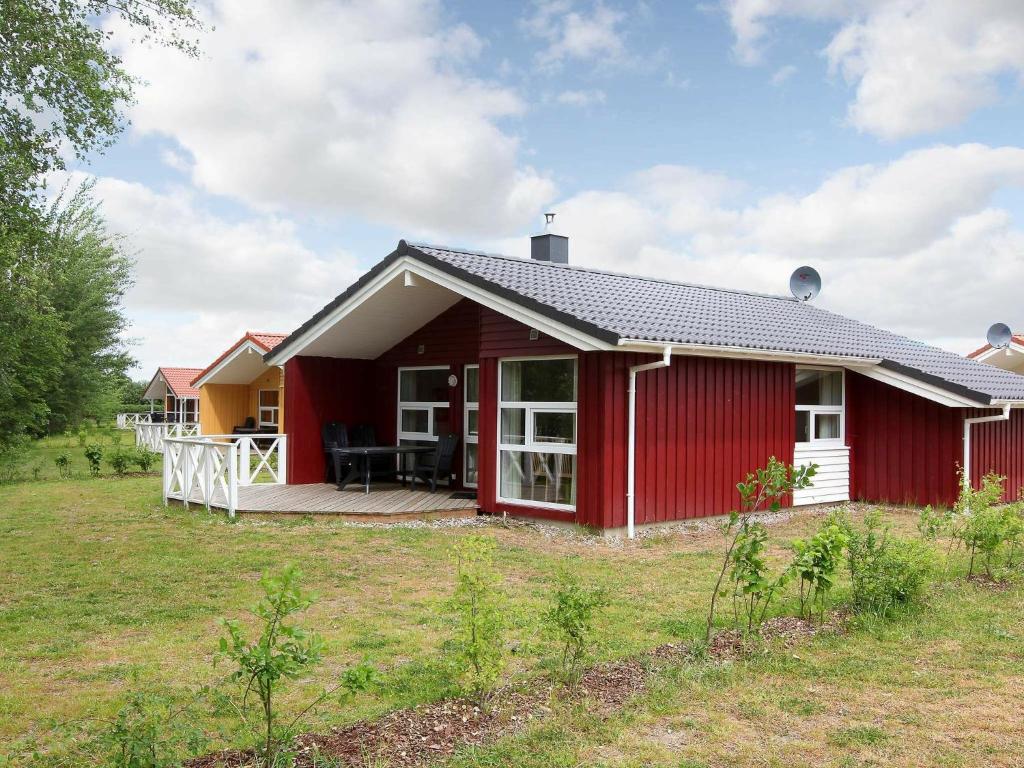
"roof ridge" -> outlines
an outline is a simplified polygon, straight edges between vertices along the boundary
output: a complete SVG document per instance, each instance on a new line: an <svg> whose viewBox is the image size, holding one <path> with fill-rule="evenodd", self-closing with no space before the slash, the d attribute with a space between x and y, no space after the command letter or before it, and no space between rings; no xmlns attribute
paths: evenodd
<svg viewBox="0 0 1024 768"><path fill-rule="evenodd" d="M408 245L414 248L425 248L477 256L483 256L522 263L529 263L544 267L572 270L582 272L683 287L715 291L737 295L742 295L791 302L797 302L796 297L754 291L660 278L570 264L562 264L529 259L502 254L470 249L425 243L418 243L409 241Z"/></svg>

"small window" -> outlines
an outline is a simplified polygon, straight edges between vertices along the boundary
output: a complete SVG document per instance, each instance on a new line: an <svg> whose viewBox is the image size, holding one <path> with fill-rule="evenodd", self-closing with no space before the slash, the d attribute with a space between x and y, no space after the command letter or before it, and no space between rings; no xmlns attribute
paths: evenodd
<svg viewBox="0 0 1024 768"><path fill-rule="evenodd" d="M272 427L276 429L279 425L279 390L275 389L261 389L259 392L259 427Z"/></svg>
<svg viewBox="0 0 1024 768"><path fill-rule="evenodd" d="M839 442L844 439L844 372L840 370L808 369L796 369L796 394L795 439L796 443Z"/></svg>

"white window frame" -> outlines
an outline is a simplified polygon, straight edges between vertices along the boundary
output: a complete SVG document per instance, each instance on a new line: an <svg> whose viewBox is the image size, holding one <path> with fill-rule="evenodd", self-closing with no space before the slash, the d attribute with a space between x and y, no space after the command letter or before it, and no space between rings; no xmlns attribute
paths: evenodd
<svg viewBox="0 0 1024 768"><path fill-rule="evenodd" d="M845 416L846 394L846 369L823 366L797 366L795 371L808 370L832 373L841 372L842 404L838 406L832 405L795 405L795 412L809 412L809 441L796 441L796 446L814 446L845 445ZM839 435L835 438L815 438L815 423L817 416L827 414L839 414Z"/></svg>
<svg viewBox="0 0 1024 768"><path fill-rule="evenodd" d="M437 442L438 436L433 434L434 430L434 412L436 408L451 408L450 400L434 402L416 401L401 401L401 379L403 371L434 370L451 371L451 365L436 365L434 366L415 366L399 367L397 373L397 397L398 401L397 412L396 432L400 444L402 440ZM403 410L427 410L427 433L407 432L402 430L402 416Z"/></svg>
<svg viewBox="0 0 1024 768"><path fill-rule="evenodd" d="M259 427L274 427L279 429L280 425L279 419L280 399L280 390L275 388L262 388L258 390L257 411L258 416L257 420ZM262 406L262 392L277 392L279 403L277 406ZM274 417L273 421L264 421L263 414L264 410L272 411Z"/></svg>
<svg viewBox="0 0 1024 768"><path fill-rule="evenodd" d="M473 436L469 430L469 416L471 411L476 412L479 431L480 364L468 364L463 366L463 471L462 478L464 487L477 488L479 483L468 483L469 469L468 465L469 445L479 446L479 432ZM477 400L470 402L467 397L468 372L471 368L477 371ZM477 447L477 471L479 474L479 447Z"/></svg>
<svg viewBox="0 0 1024 768"><path fill-rule="evenodd" d="M501 454L503 450L530 453L559 453L576 457L578 437L579 360L577 355L548 355L498 358L498 376L496 396L498 400L496 427L497 448L496 453L496 493L498 502L518 506L575 512L575 505L502 497L501 492ZM576 399L573 403L520 401L504 401L501 396L502 390L502 367L505 362L524 362L542 360L573 360L575 368L574 393ZM534 412L573 413L575 422L575 439L573 443L556 443L533 441ZM501 413L504 408L524 409L524 440L523 444L502 443ZM574 460L573 482L577 483L579 467L578 460Z"/></svg>

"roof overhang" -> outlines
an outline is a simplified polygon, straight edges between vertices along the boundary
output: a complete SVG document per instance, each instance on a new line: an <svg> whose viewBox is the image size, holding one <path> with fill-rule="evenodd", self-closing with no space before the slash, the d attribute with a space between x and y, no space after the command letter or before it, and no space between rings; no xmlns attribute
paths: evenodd
<svg viewBox="0 0 1024 768"><path fill-rule="evenodd" d="M971 359L986 363L1002 369L1017 372L1024 370L1024 345L1012 341L1007 348L989 348Z"/></svg>
<svg viewBox="0 0 1024 768"><path fill-rule="evenodd" d="M263 360L267 349L250 339L246 338L225 355L214 365L204 372L192 382L193 387L198 388L208 384L246 385L267 371L270 366Z"/></svg>
<svg viewBox="0 0 1024 768"><path fill-rule="evenodd" d="M159 368L156 373L150 381L143 395L144 400L160 400L164 399L169 388Z"/></svg>
<svg viewBox="0 0 1024 768"><path fill-rule="evenodd" d="M512 299L481 281L470 281L440 261L432 258L402 243L401 247L266 356L265 361L271 365L281 365L296 355L374 359L463 298L469 299L583 351L616 350L614 343L597 337Z"/></svg>

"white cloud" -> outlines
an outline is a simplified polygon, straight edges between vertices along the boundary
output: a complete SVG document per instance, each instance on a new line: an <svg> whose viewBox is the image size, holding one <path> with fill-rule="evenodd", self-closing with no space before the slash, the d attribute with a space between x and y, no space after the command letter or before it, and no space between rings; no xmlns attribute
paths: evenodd
<svg viewBox="0 0 1024 768"><path fill-rule="evenodd" d="M228 196L267 211L300 211L332 215L354 213L417 233L513 230L535 217L554 192L552 181L521 162L519 140L502 123L523 113L525 106L514 90L473 77L464 66L478 57L486 44L467 25L445 27L437 0L355 0L349 3L290 1L266 4L221 0L208 18L213 29L201 39L202 56L194 61L166 49L132 46L124 52L127 68L149 82L131 113L135 132L170 136L185 150L194 185L208 192Z"/></svg>
<svg viewBox="0 0 1024 768"><path fill-rule="evenodd" d="M537 64L545 68L559 67L566 59L615 61L625 57L625 46L621 26L627 15L600 2L586 3L586 10L578 10L575 0L536 0L532 14L524 20L523 24L528 33L546 42L546 48L537 54Z"/></svg>
<svg viewBox="0 0 1024 768"><path fill-rule="evenodd" d="M606 95L603 90L595 89L593 90L567 90L559 93L556 99L559 103L571 106L586 107L606 103Z"/></svg>
<svg viewBox="0 0 1024 768"><path fill-rule="evenodd" d="M814 264L825 277L821 305L884 328L951 345L961 352L975 348L988 325L998 319L1024 328L1017 293L1024 280L1024 233L1006 211L993 206L993 196L1006 187L1024 187L1024 149L962 145L909 152L888 164L840 168L807 194L773 194L743 204L744 185L719 175L688 167L659 166L629 178L616 190L588 190L554 205L558 232L569 235L572 263L701 283L785 294L789 272L803 263ZM525 256L524 239L491 244Z"/></svg>
<svg viewBox="0 0 1024 768"><path fill-rule="evenodd" d="M847 113L851 125L886 139L898 139L943 129L962 123L974 110L999 100L1001 76L1024 77L1024 4L1016 0L932 0L723 0L735 37L734 51L742 63L753 64L761 62L773 19L793 18L826 21L840 27L824 51L832 72L840 74L856 91Z"/></svg>
<svg viewBox="0 0 1024 768"><path fill-rule="evenodd" d="M792 65L785 65L774 72L771 78L771 84L775 86L780 86L792 77L798 70L796 66Z"/></svg>
<svg viewBox="0 0 1024 768"><path fill-rule="evenodd" d="M142 342L132 350L139 359L143 376L160 364L204 367L246 330L291 332L360 274L355 258L344 251L317 255L302 243L292 222L274 215L253 215L234 222L209 213L192 192L180 189L161 193L137 183L102 176L93 190L112 233L124 236L126 249L136 257L135 284L125 298L125 309L134 326L125 334ZM76 173L73 184L84 178Z"/></svg>

